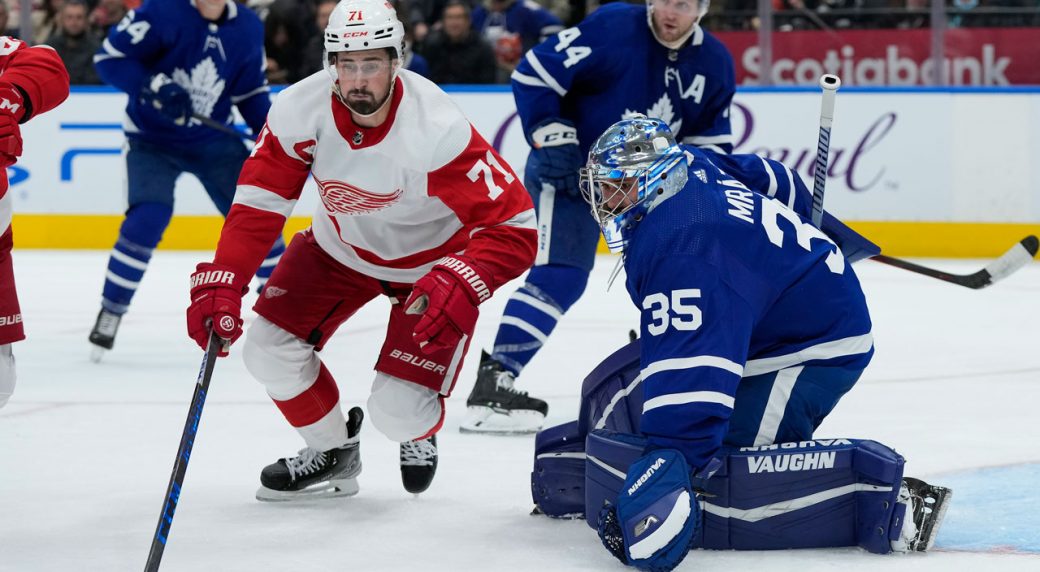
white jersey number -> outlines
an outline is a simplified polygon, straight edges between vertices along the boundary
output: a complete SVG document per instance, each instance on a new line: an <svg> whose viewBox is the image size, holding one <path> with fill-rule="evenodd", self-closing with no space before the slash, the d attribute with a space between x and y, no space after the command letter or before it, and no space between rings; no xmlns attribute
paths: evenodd
<svg viewBox="0 0 1040 572"><path fill-rule="evenodd" d="M131 38L131 44L139 44L144 38L150 29L150 23L146 21L134 22L135 13L132 9L120 22L117 27L117 32L121 32L125 31Z"/></svg>
<svg viewBox="0 0 1040 572"><path fill-rule="evenodd" d="M486 161L479 159L476 161L467 174L467 176L471 182L477 182L482 176L485 184L488 190L488 195L491 200L496 200L505 190L495 182L492 167L501 175L507 185L512 183L515 179L514 175L505 170L494 155L489 149L486 154Z"/></svg>
<svg viewBox="0 0 1040 572"><path fill-rule="evenodd" d="M643 301L642 308L651 312L651 320L647 326L647 332L654 336L664 334L670 325L677 330L684 331L697 330L703 323L702 310L695 305L685 300L702 297L700 289L679 289L671 292L670 297L661 292L648 295Z"/></svg>
<svg viewBox="0 0 1040 572"><path fill-rule="evenodd" d="M580 29L573 27L561 31L558 35L558 42L555 48L556 52L565 51L567 58L563 63L564 68L570 68L592 53L592 49L586 46L571 46L570 44L581 35Z"/></svg>

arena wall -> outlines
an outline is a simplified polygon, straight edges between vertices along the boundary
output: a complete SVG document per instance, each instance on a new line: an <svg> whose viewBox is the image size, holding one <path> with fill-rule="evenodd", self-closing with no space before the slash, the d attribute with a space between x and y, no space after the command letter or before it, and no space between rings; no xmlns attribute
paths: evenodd
<svg viewBox="0 0 1040 572"><path fill-rule="evenodd" d="M858 88L842 89L838 95L825 207L882 246L887 254L898 256L976 257L997 255L1023 236L1040 230L1040 88ZM125 95L106 88L75 88L69 102L23 127L25 146L23 159L8 172L15 206L15 241L18 248L107 249L113 245L125 206L122 120ZM731 111L738 152L764 154L793 166L810 185L816 143L820 91L810 88L740 88ZM494 143L514 169L521 173L527 149L507 86L449 89L482 134ZM213 249L222 222L197 181L186 175L178 181L176 216L160 247L168 249ZM310 182L286 230L288 234L305 227L318 204L314 182Z"/></svg>

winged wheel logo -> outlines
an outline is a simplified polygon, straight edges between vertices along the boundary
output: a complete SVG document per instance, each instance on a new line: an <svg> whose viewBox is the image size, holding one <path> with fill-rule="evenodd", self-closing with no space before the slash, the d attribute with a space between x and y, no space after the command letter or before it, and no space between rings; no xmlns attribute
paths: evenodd
<svg viewBox="0 0 1040 572"><path fill-rule="evenodd" d="M326 209L332 214L361 215L371 213L386 209L398 201L403 191L398 189L389 194L380 194L371 192L345 182L332 180L323 181L317 180L321 199Z"/></svg>

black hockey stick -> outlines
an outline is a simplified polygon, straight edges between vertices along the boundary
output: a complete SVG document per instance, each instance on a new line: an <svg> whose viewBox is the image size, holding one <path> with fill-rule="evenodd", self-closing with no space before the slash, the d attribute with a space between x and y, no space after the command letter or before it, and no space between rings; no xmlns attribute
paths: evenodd
<svg viewBox="0 0 1040 572"><path fill-rule="evenodd" d="M145 567L145 572L154 572L158 570L167 540L183 483L206 398L216 359L223 340L211 332L198 377L196 386L182 434L178 451L164 499L162 508Z"/></svg>
<svg viewBox="0 0 1040 572"><path fill-rule="evenodd" d="M1028 263L1032 261L1038 251L1040 243L1035 235L1028 235L1001 256L993 261L984 268L971 274L963 275L954 274L922 266L903 260L880 254L873 256L872 260L962 286L974 289L980 289L988 286L1012 274Z"/></svg>
<svg viewBox="0 0 1040 572"><path fill-rule="evenodd" d="M193 113L192 118L207 127L235 137L238 137L250 142L254 142L255 138L248 134L235 128L216 121L203 115L197 113Z"/></svg>

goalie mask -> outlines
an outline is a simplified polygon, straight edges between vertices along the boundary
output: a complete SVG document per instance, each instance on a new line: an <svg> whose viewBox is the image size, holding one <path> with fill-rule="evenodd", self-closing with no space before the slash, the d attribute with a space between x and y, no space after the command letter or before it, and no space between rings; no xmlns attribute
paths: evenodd
<svg viewBox="0 0 1040 572"><path fill-rule="evenodd" d="M627 246L634 229L646 214L685 186L688 176L686 158L666 123L660 120L638 115L616 123L595 141L590 151L587 165L579 171L581 190L586 201L591 205L592 214L600 226L610 252L620 252Z"/></svg>
<svg viewBox="0 0 1040 572"><path fill-rule="evenodd" d="M333 9L324 32L324 43L326 68L335 83L338 79L335 54L341 53L379 49L389 49L391 53L390 89L385 98L377 107L375 112L361 113L351 108L358 115L372 115L388 103L403 57L405 32L393 6L385 0L342 0ZM356 72L363 75L381 71L376 69L369 70L362 64ZM346 99L340 94L341 99L346 103Z"/></svg>

